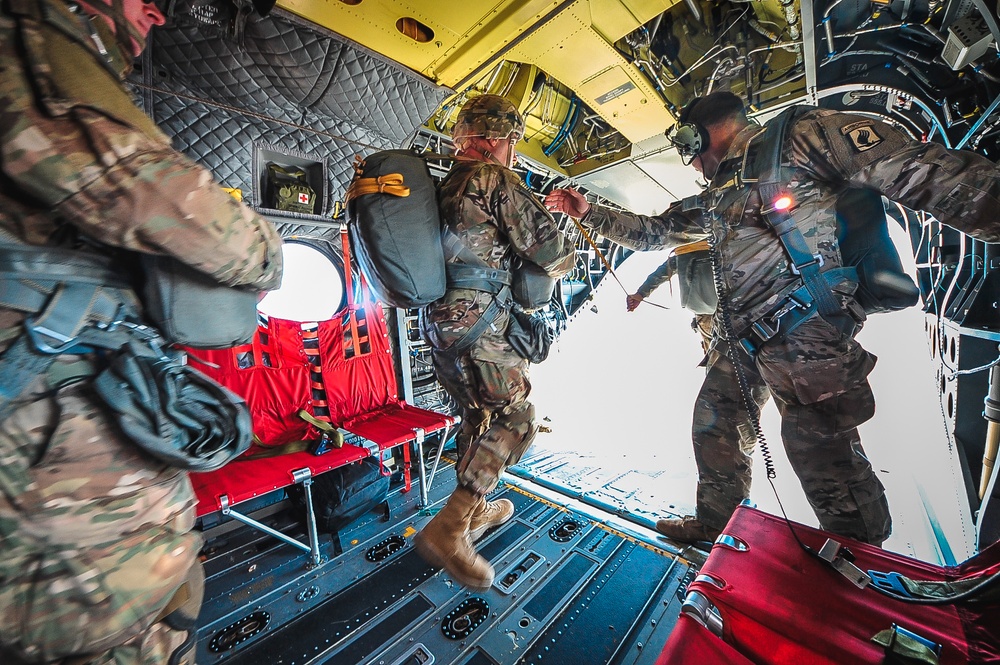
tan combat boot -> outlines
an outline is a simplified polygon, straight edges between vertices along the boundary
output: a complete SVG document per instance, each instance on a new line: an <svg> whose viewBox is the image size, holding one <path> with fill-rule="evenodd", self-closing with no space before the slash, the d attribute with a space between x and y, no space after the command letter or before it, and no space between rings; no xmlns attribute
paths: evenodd
<svg viewBox="0 0 1000 665"><path fill-rule="evenodd" d="M442 510L414 537L414 545L419 555L433 565L441 567L463 586L483 590L490 588L494 578L494 569L487 560L478 554L472 546L468 536L469 521L483 499L464 487L457 487Z"/></svg>
<svg viewBox="0 0 1000 665"><path fill-rule="evenodd" d="M491 502L483 498L472 515L469 527L469 537L472 542L478 541L489 528L505 523L514 515L514 505L509 499L501 499Z"/></svg>
<svg viewBox="0 0 1000 665"><path fill-rule="evenodd" d="M655 526L657 532L677 542L692 543L705 541L711 543L716 539L721 532L705 525L693 516L685 516L681 518L659 519Z"/></svg>

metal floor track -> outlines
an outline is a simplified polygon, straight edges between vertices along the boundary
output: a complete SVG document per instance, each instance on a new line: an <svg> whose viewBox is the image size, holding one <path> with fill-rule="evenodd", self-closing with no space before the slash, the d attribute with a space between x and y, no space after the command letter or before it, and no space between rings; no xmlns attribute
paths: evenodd
<svg viewBox="0 0 1000 665"><path fill-rule="evenodd" d="M412 548L411 538L454 487L453 475L446 470L430 494L431 510L419 510L417 492L390 494L390 520L373 511L334 538L323 538L323 563L310 569L306 555L261 533L225 524L206 532L206 597L199 622L197 657L198 664L303 665L431 665L501 665L524 663L646 665L654 663L677 618L686 587L703 559L698 551L676 551L615 524L587 506L570 506L518 482L501 486L490 498L503 496L515 502L515 518L487 534L476 547L497 569L493 587L484 592L468 592L439 570L426 564ZM261 511L261 520L292 535L300 529L296 520L275 504Z"/></svg>

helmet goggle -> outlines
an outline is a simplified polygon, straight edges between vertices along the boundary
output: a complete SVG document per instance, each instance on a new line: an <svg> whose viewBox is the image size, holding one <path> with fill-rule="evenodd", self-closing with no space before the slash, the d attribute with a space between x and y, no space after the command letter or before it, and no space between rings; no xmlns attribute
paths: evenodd
<svg viewBox="0 0 1000 665"><path fill-rule="evenodd" d="M690 165L694 158L706 151L709 143L697 125L690 123L677 123L666 132L666 136L671 145L676 149L684 165Z"/></svg>

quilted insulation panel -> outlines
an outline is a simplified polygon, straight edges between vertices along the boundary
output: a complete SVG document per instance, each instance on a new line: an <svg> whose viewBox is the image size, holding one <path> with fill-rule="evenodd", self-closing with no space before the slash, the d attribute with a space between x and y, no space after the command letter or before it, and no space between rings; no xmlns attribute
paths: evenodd
<svg viewBox="0 0 1000 665"><path fill-rule="evenodd" d="M450 92L356 44L278 9L267 17L251 16L239 41L215 26L192 21L190 15L204 14L205 0L186 7L183 0L173 10L181 15L166 26L154 30L140 70L132 77L144 106L179 149L211 170L223 186L240 189L249 204L263 207L262 162L277 153L321 164L326 177L317 214L328 217L350 181L354 156L401 146ZM282 232L310 227L310 219L293 214Z"/></svg>

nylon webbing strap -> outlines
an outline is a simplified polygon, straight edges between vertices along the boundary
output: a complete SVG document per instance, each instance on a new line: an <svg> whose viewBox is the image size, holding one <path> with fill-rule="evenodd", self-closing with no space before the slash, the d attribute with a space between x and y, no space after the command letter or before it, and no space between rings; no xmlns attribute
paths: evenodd
<svg viewBox="0 0 1000 665"><path fill-rule="evenodd" d="M350 331L350 339L355 357L361 354L359 335L359 325L357 313L359 306L355 303L351 264L351 258L347 226L346 224L341 226L341 232L344 274L344 280L347 298L347 308L348 324Z"/></svg>
<svg viewBox="0 0 1000 665"><path fill-rule="evenodd" d="M845 317L839 302L834 296L826 280L820 273L821 260L812 254L794 218L790 213L791 206L778 209L775 204L785 192L786 186L782 177L781 150L787 130L798 107L791 107L769 122L758 151L757 160L759 180L758 187L764 207L762 213L784 247L794 267L793 272L799 273L821 316L832 324L840 328L839 324Z"/></svg>
<svg viewBox="0 0 1000 665"><path fill-rule="evenodd" d="M446 262L447 284L449 288L465 288L494 294L493 300L480 318L469 329L466 334L445 351L459 356L470 348L496 319L502 311L511 306L512 298L510 289L513 279L511 271L491 267L467 247L462 239L446 225L442 231L442 243L445 250L446 260L451 261L456 259L462 263Z"/></svg>
<svg viewBox="0 0 1000 665"><path fill-rule="evenodd" d="M786 296L778 307L755 321L737 337L751 356L755 354L755 348L778 335L788 334L808 319L816 310L815 303L806 286L802 285ZM856 271L850 267L842 267L824 271L821 276L830 288L847 280L857 281Z"/></svg>
<svg viewBox="0 0 1000 665"><path fill-rule="evenodd" d="M442 230L442 242L445 252L446 261L452 261L457 260L469 265L489 268L490 266L467 247L462 239L453 231L449 227L445 226Z"/></svg>
<svg viewBox="0 0 1000 665"><path fill-rule="evenodd" d="M498 294L494 296L491 303L480 318L469 329L464 336L445 351L456 355L460 355L469 349L494 322L502 311L508 308L512 301L511 294L509 286L504 286Z"/></svg>
<svg viewBox="0 0 1000 665"><path fill-rule="evenodd" d="M14 239L2 238L0 242L0 305L27 314L22 332L0 358L0 421L8 416L17 399L21 397L35 379L45 373L60 354L78 352L86 346L119 349L129 338L124 332L112 330L113 324L127 316L137 316L127 284L113 268L109 257L78 251L28 245ZM95 328L94 323L106 324L105 329Z"/></svg>
<svg viewBox="0 0 1000 665"><path fill-rule="evenodd" d="M55 360L55 355L43 355L33 348L28 340L26 335L22 334L5 352L2 359L2 377L0 377L0 421L5 420L10 414L16 401L27 389L33 380L44 373Z"/></svg>
<svg viewBox="0 0 1000 665"><path fill-rule="evenodd" d="M503 287L512 285L512 275L510 271L486 267L481 267L459 263L448 263L446 267L447 287L452 288L464 288L487 292L496 295Z"/></svg>

